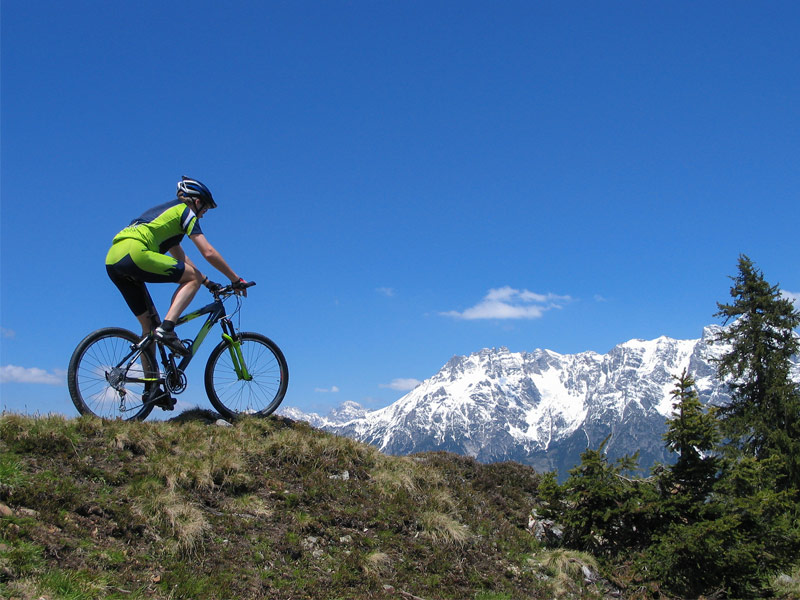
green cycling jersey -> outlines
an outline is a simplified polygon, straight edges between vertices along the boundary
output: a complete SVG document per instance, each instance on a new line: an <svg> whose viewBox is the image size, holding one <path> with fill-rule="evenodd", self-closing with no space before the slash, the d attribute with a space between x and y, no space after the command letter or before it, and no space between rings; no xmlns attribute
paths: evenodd
<svg viewBox="0 0 800 600"><path fill-rule="evenodd" d="M115 236L114 243L124 239L134 239L142 242L148 250L164 254L171 248L179 244L184 235L202 234L202 232L198 219L195 213L186 203L179 199L171 201L148 210Z"/></svg>

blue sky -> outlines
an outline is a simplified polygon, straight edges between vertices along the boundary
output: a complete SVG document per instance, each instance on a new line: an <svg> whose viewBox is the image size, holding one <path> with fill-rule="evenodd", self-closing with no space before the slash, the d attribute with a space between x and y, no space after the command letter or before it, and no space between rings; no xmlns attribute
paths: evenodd
<svg viewBox="0 0 800 600"><path fill-rule="evenodd" d="M698 338L727 294L740 252L750 256L774 285L800 296L798 237L800 174L800 5L796 2L532 2L416 1L164 2L4 0L2 4L2 164L0 196L0 395L5 411L75 414L64 380L70 353L83 336L100 326L137 324L104 271L104 256L114 234L145 209L174 197L175 182L185 173L208 184L220 206L203 220L203 231L238 273L258 283L244 305L242 328L266 333L284 349L292 373L285 405L322 413L348 399L376 409L398 399L409 385L433 375L452 356L491 347L605 352L629 338ZM208 341L189 371L190 387L180 399L184 405L206 406L201 370L212 345ZM150 286L164 314L173 287ZM183 243L191 257L202 261L189 241Z"/></svg>

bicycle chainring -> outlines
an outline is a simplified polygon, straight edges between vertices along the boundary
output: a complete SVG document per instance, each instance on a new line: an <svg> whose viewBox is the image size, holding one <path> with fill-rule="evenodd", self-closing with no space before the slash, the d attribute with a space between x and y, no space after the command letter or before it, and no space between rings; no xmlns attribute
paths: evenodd
<svg viewBox="0 0 800 600"><path fill-rule="evenodd" d="M184 372L176 369L176 370L168 374L165 380L165 385L169 392L173 394L180 394L186 389L188 382L187 378Z"/></svg>

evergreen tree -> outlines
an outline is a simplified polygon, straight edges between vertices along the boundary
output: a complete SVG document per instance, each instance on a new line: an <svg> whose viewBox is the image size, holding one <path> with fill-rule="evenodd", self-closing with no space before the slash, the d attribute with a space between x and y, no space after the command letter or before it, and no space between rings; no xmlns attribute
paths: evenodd
<svg viewBox="0 0 800 600"><path fill-rule="evenodd" d="M550 473L545 475L539 487L543 516L558 521L564 532L563 542L567 547L577 550L590 552L598 556L611 557L628 553L647 546L652 528L659 520L659 498L652 481L628 477L622 474L638 469L638 455L621 457L612 464L603 450L610 436L596 450L588 449L581 454L581 463L569 471L570 477L559 487L554 474Z"/></svg>
<svg viewBox="0 0 800 600"><path fill-rule="evenodd" d="M679 509L683 519L687 518L686 511L695 512L696 505L704 502L714 483L718 468L718 459L713 453L720 440L716 419L713 414L706 412L696 392L694 379L684 370L680 376L673 376L676 381L676 386L672 393L674 400L672 418L667 421L668 429L664 436L667 448L678 455L677 462L668 469L662 483L669 495L682 505Z"/></svg>
<svg viewBox="0 0 800 600"><path fill-rule="evenodd" d="M774 484L778 471L784 467L776 454L770 458L759 460L749 456L725 459L721 476L714 484L711 492L694 519L671 521L664 531L653 536L653 542L642 557L642 573L659 581L674 595L685 598L696 598L702 595L733 598L760 598L770 596L769 583L776 574L791 571L800 550L800 533L796 493L792 490L776 490Z"/></svg>
<svg viewBox="0 0 800 600"><path fill-rule="evenodd" d="M775 482L786 472L783 457L776 453L761 459L743 453L725 459L713 453L720 439L714 412L705 413L694 389L694 382L685 371L676 380L674 413L664 437L667 447L680 455L678 461L661 477L664 519L662 530L654 531L651 545L645 549L639 561L640 571L658 580L674 595L693 598L708 594L739 598L765 596L771 577L794 564L800 546L799 509L796 489L776 489Z"/></svg>
<svg viewBox="0 0 800 600"><path fill-rule="evenodd" d="M715 316L723 318L724 325L729 324L714 341L731 346L730 350L718 359L718 376L730 382L731 403L719 410L722 431L732 446L757 459L779 455L785 466L785 473L779 485L800 489L800 388L791 378L791 358L798 353L800 346L795 330L800 324L800 314L789 300L783 297L777 285L770 285L748 257L742 254L739 259L739 272L729 293L733 299L731 304L718 303L719 312Z"/></svg>

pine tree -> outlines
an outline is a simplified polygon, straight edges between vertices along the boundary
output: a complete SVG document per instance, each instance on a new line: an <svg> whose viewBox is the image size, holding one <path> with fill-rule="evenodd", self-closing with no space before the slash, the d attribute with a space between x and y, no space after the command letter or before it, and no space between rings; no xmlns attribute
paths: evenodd
<svg viewBox="0 0 800 600"><path fill-rule="evenodd" d="M800 530L798 523L797 491L790 487L778 488L775 483L786 475L785 458L776 452L762 459L743 452L726 458L715 453L720 439L715 411L705 412L694 389L694 382L685 371L676 379L674 412L664 438L668 448L679 455L677 462L665 472L660 481L663 493L663 529L654 532L652 544L643 552L640 562L642 572L662 582L669 591L679 597L697 597L725 590L732 597L761 597L769 593L768 584L771 577L794 564L800 545Z"/></svg>
<svg viewBox="0 0 800 600"><path fill-rule="evenodd" d="M609 435L596 450L588 449L581 454L581 463L569 471L569 478L559 487L554 474L546 475L540 485L539 492L543 517L558 521L563 527L563 544L573 549L608 557L627 553L645 547L649 542L651 530L658 521L659 498L652 481L622 475L638 469L638 455L620 457L612 464L603 450L610 437Z"/></svg>
<svg viewBox="0 0 800 600"><path fill-rule="evenodd" d="M641 573L659 581L676 597L695 598L705 595L718 595L725 589L729 598L759 598L772 596L768 588L770 580L780 572L790 572L800 551L800 529L797 524L798 504L794 490L776 490L774 483L783 466L778 455L759 460L747 455L723 460L720 478L716 480L706 501L698 506L698 511L689 519L675 519L665 524L665 529L653 535L653 543L645 551L641 560Z"/></svg>
<svg viewBox="0 0 800 600"><path fill-rule="evenodd" d="M674 400L672 418L667 421L668 429L664 436L667 448L678 455L677 462L669 468L666 478L669 493L684 504L683 509L694 512L693 506L704 502L714 483L718 468L718 459L713 453L720 440L717 422L713 414L705 411L695 389L695 382L685 369L680 376L674 376L676 386L672 393Z"/></svg>
<svg viewBox="0 0 800 600"><path fill-rule="evenodd" d="M731 402L719 411L723 433L734 447L757 460L778 455L785 466L785 477L779 485L800 489L800 388L791 378L792 356L797 355L800 345L795 329L800 325L800 314L789 300L782 296L778 286L770 285L748 257L742 254L739 259L739 272L729 293L734 301L730 304L718 303L719 312L715 316L723 318L724 325L731 324L718 335L715 342L730 345L730 350L718 359L718 376L730 382Z"/></svg>

